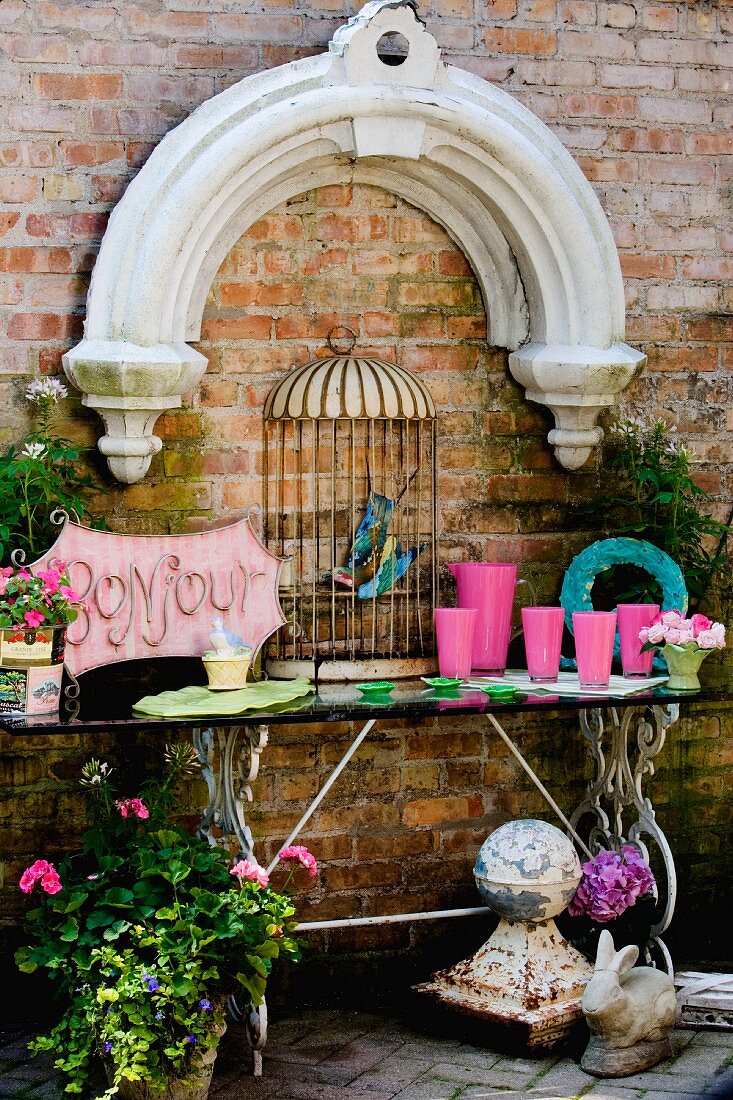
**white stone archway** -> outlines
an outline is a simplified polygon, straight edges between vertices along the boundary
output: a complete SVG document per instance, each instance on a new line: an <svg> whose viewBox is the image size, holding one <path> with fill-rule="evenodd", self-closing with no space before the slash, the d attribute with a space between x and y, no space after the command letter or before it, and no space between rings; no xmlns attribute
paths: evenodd
<svg viewBox="0 0 733 1100"><path fill-rule="evenodd" d="M595 424L600 409L612 404L644 362L644 356L624 343L624 289L612 234L596 196L575 162L546 126L509 95L466 72L442 63L435 39L425 31L410 0L375 0L336 33L327 53L251 76L204 104L159 144L112 214L93 275L83 341L63 357L67 375L106 423L99 445L117 479L131 484L143 477L161 442L153 433L155 421L199 381L208 363L186 341L198 339L204 303L213 277L233 243L261 215L301 191L348 178L376 184L400 194L444 226L469 259L483 292L492 344L510 348L510 369L532 400L551 407L557 424L548 436L562 465L578 468L603 434ZM403 64L384 64L376 46L384 33L402 33L409 49Z"/></svg>

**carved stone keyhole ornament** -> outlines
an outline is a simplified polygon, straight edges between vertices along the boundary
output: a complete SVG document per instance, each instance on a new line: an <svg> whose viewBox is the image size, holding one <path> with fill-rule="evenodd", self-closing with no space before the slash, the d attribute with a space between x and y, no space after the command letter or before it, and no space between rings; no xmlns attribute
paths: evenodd
<svg viewBox="0 0 733 1100"><path fill-rule="evenodd" d="M557 423L548 437L562 466L579 468L602 436L597 413L614 402L644 362L644 356L624 343L624 289L616 248L599 201L574 160L544 124L509 95L472 74L443 63L436 41L425 29L410 1L375 0L336 32L326 53L250 76L205 103L160 143L114 210L98 258L89 295L84 340L64 356L65 373L106 424L99 446L117 480L131 484L142 478L162 443L152 432L159 413L178 406L204 374L208 360L187 342L198 340L205 301L215 273L236 240L261 216L303 190L352 180L386 188L420 208L446 229L468 258L480 284L489 324L489 343L511 349L510 370L532 400L550 407ZM385 62L385 35L399 62Z"/></svg>

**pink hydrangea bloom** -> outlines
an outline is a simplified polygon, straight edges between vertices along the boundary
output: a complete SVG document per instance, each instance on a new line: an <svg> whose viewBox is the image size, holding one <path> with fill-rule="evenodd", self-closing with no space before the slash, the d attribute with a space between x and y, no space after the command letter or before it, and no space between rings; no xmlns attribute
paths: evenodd
<svg viewBox="0 0 733 1100"><path fill-rule="evenodd" d="M282 862L288 862L301 865L313 877L317 876L318 870L317 861L307 847L300 845L293 845L283 849L279 854L279 857Z"/></svg>
<svg viewBox="0 0 733 1100"><path fill-rule="evenodd" d="M149 818L149 810L139 798L131 798L118 801L116 804L122 817L126 818L130 816L133 816L142 820Z"/></svg>
<svg viewBox="0 0 733 1100"><path fill-rule="evenodd" d="M35 610L31 610L24 613L23 617L28 627L33 629L38 627L45 620L45 616L39 611Z"/></svg>
<svg viewBox="0 0 733 1100"><path fill-rule="evenodd" d="M31 893L37 881L41 880L41 884L46 893L55 894L63 888L54 865L44 860L38 860L24 871L19 881L19 888L26 893Z"/></svg>
<svg viewBox="0 0 733 1100"><path fill-rule="evenodd" d="M602 850L590 861L583 864L583 876L576 892L568 907L571 916L586 916L598 923L606 923L619 916L654 887L655 881L653 874L636 847L632 845L623 845L620 852Z"/></svg>
<svg viewBox="0 0 733 1100"><path fill-rule="evenodd" d="M257 864L249 860L240 860L232 866L229 873L240 879L240 882L245 879L253 882L263 888L268 886L269 880L269 876L266 871Z"/></svg>

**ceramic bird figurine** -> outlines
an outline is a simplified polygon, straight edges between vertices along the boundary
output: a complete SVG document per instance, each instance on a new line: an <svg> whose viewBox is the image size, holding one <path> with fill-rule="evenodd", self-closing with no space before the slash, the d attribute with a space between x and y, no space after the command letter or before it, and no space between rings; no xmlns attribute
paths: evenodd
<svg viewBox="0 0 733 1100"><path fill-rule="evenodd" d="M212 621L213 630L210 635L210 640L212 648L220 656L229 655L231 651L243 648L245 644L242 637L224 629L223 621L219 616Z"/></svg>

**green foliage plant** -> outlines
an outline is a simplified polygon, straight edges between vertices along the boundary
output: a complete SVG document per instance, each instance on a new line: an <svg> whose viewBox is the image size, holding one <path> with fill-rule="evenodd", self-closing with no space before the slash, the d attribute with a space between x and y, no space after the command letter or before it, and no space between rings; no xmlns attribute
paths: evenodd
<svg viewBox="0 0 733 1100"><path fill-rule="evenodd" d="M67 1076L66 1093L87 1095L91 1063L98 1054L112 1066L110 1087L101 1095L111 1098L123 1081L144 1081L153 1093L195 1075L203 1050L215 1048L222 1029L225 997L237 993L254 1005L262 1003L273 961L282 955L297 961L300 947L293 937L295 908L288 895L271 890L265 870L245 859L233 864L226 851L187 831L174 817L176 782L198 768L192 748L182 744L167 747L165 777L145 781L137 798L118 799L108 765L92 759L82 770L89 820L81 851L64 859L58 868L39 860L21 877L20 888L29 894L38 883L44 902L26 915L32 942L15 953L21 971L46 970L57 986L62 1016L50 1033L33 1040L31 1052L54 1051L56 1067Z"/></svg>
<svg viewBox="0 0 733 1100"><path fill-rule="evenodd" d="M54 543L58 531L51 518L53 512L60 509L79 518L85 514L85 495L96 486L91 476L82 472L79 466L80 451L72 442L55 434L52 426L61 400L67 396L67 388L57 379L48 378L30 383L24 394L33 408L37 423L37 429L29 435L22 447L11 446L0 458L0 561L8 560L11 549L21 549L33 561Z"/></svg>
<svg viewBox="0 0 733 1100"><path fill-rule="evenodd" d="M679 565L694 603L707 596L712 581L727 562L724 537L728 529L703 509L710 497L693 480L691 466L694 452L674 442L674 429L661 420L643 420L628 417L616 426L609 458L611 474L606 477L611 489L584 506L583 513L600 515L609 534L631 536L647 541L663 550ZM653 590L622 594L652 599L659 595Z"/></svg>

